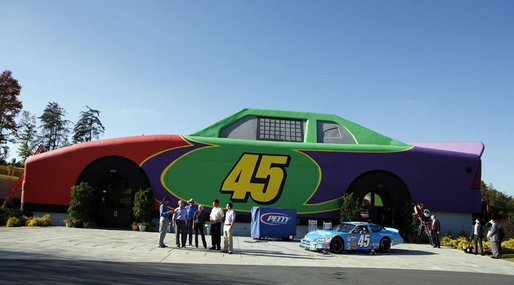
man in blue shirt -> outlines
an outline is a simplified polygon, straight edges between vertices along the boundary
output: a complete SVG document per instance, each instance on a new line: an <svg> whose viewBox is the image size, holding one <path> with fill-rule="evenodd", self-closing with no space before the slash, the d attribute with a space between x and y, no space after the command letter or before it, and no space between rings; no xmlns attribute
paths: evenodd
<svg viewBox="0 0 514 285"><path fill-rule="evenodd" d="M178 206L175 210L172 221L172 224L175 229L176 235L176 243L177 247L181 247L181 246L185 248L186 240L186 224L187 212L185 207L184 206L184 201L180 200L178 203L179 208Z"/></svg>
<svg viewBox="0 0 514 285"><path fill-rule="evenodd" d="M186 217L187 226L186 224L187 229L187 233L189 242L189 246L193 246L192 242L193 228L193 218L194 214L198 208L199 207L195 205L195 203L194 199L191 198L188 202L189 205L186 206L187 218Z"/></svg>
<svg viewBox="0 0 514 285"><path fill-rule="evenodd" d="M174 210L169 210L168 206L167 206L170 201L170 197L165 197L162 202L160 207L160 211L159 236L159 247L162 248L168 247L164 244L164 239L166 235L167 228L168 228L170 223L169 218L171 213L172 215L173 211Z"/></svg>

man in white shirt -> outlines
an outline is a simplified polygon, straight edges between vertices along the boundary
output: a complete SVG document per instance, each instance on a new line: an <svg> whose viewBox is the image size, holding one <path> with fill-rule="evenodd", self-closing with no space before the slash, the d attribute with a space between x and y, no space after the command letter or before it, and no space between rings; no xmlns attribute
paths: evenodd
<svg viewBox="0 0 514 285"><path fill-rule="evenodd" d="M225 213L224 230L224 245L223 252L227 252L227 250L229 254L232 254L233 248L233 228L235 221L236 216L234 211L232 210L233 204L229 202L226 206L227 208L227 212Z"/></svg>
<svg viewBox="0 0 514 285"><path fill-rule="evenodd" d="M211 230L211 237L212 245L210 249L213 250L220 250L221 238L221 223L223 220L223 211L219 206L219 201L220 200L216 199L213 202L213 207L210 214Z"/></svg>

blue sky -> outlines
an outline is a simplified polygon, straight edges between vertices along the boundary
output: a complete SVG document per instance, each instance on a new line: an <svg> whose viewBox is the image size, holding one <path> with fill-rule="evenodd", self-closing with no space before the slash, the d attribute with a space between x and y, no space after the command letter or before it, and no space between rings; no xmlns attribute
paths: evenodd
<svg viewBox="0 0 514 285"><path fill-rule="evenodd" d="M483 157L483 181L514 197L513 101L514 81L514 1L241 1L0 1L0 23L2 30L0 49L0 70L10 69L23 87L21 95L25 110L39 117L48 102L55 101L68 111L67 119L75 122L86 105L100 110L106 130L103 138L150 134L190 134L245 107L328 113L333 113L403 142L444 141L482 141L486 147Z"/></svg>

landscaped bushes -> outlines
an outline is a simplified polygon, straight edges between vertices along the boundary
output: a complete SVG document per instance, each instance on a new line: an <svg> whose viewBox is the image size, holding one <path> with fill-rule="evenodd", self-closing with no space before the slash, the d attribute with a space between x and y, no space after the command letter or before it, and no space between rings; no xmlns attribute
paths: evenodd
<svg viewBox="0 0 514 285"><path fill-rule="evenodd" d="M47 214L42 217L32 217L27 219L26 225L30 227L37 226L50 226L52 225L49 214Z"/></svg>
<svg viewBox="0 0 514 285"><path fill-rule="evenodd" d="M15 217L19 218L23 216L23 212L22 211L18 209L5 207L5 208L0 207L0 226L5 226L10 217Z"/></svg>
<svg viewBox="0 0 514 285"><path fill-rule="evenodd" d="M445 236L441 238L440 244L443 246L452 247L461 250L471 245L475 246L474 245L474 243L467 238L462 236L457 238L458 239L454 239L450 236ZM506 241L502 241L502 251L509 252L514 252L514 238L511 239ZM484 251L490 251L491 249L491 244L489 240L485 241L484 239L483 243Z"/></svg>
<svg viewBox="0 0 514 285"><path fill-rule="evenodd" d="M6 225L8 227L16 227L25 226L27 219L27 217L25 216L18 217L12 216L14 217L11 217L7 220Z"/></svg>
<svg viewBox="0 0 514 285"><path fill-rule="evenodd" d="M14 217L16 216L11 217L7 220L6 225L8 227L14 227L27 226L31 227L40 226L52 226L49 213L48 215L46 215L42 217L27 217L23 215L20 217Z"/></svg>

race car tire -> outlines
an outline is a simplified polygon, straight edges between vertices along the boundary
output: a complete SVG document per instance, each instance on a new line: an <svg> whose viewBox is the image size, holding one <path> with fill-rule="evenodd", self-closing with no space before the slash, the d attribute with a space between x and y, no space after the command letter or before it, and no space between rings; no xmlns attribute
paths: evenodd
<svg viewBox="0 0 514 285"><path fill-rule="evenodd" d="M380 241L379 248L381 252L389 252L391 248L391 242L388 238L384 238Z"/></svg>
<svg viewBox="0 0 514 285"><path fill-rule="evenodd" d="M344 250L344 244L343 240L339 237L336 237L331 241L330 246L330 251L337 254L342 253Z"/></svg>
<svg viewBox="0 0 514 285"><path fill-rule="evenodd" d="M291 241L294 240L294 236L295 235L291 234L286 238Z"/></svg>

